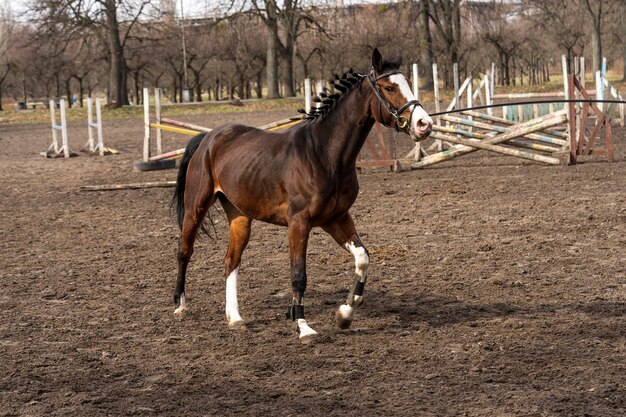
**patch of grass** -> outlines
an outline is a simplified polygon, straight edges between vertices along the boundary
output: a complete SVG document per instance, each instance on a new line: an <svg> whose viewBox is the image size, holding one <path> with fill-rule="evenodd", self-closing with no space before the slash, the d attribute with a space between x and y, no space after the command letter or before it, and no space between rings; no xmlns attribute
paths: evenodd
<svg viewBox="0 0 626 417"><path fill-rule="evenodd" d="M244 106L234 106L227 103L203 103L180 105L163 105L163 112L169 117L185 115L229 113L245 113L261 111L290 110L297 116L296 109L304 107L304 98L284 98L271 100L252 100L244 101ZM18 111L14 110L0 112L0 125L50 123L50 114L48 108L40 108L33 110ZM103 108L102 116L104 120L139 118L143 117L143 106L129 106L115 109L109 109ZM87 121L86 101L84 109L76 106L66 111L67 121ZM57 111L57 122L60 117Z"/></svg>

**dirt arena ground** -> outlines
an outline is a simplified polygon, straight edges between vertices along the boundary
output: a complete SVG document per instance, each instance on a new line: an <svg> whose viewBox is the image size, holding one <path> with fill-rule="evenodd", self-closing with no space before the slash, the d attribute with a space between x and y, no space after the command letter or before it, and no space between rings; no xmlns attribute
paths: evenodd
<svg viewBox="0 0 626 417"><path fill-rule="evenodd" d="M284 314L290 299L286 230L256 222L240 275L240 309L249 326L246 332L228 331L224 316L223 260L228 232L223 215L216 211L218 238L199 241L190 269L187 291L190 312L182 319L175 318L171 301L176 271L177 227L168 210L172 188L81 193L81 185L174 179L175 171L134 173L131 163L140 157L143 124L138 119L105 122L107 144L122 151L116 156L46 160L36 154L48 147L49 126L0 126L1 255L0 262L0 416L98 416L143 415L173 416L238 415L291 416L626 416L626 172L624 131L617 131L618 163L595 162L566 167L546 167L482 152L421 171L398 174L368 171L360 176L361 193L351 213L372 256L365 301L349 331L334 326L333 311L344 301L353 271L352 258L320 230L312 233L308 261L307 318L321 336L317 343L302 347ZM190 121L211 126L233 119L258 125L290 115L282 112L196 117ZM84 128L72 123L69 130L75 149L86 140Z"/></svg>

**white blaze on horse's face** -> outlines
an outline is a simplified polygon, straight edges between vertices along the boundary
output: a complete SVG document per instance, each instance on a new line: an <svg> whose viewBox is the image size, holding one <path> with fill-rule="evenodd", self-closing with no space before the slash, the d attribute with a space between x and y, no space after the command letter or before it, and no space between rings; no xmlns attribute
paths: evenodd
<svg viewBox="0 0 626 417"><path fill-rule="evenodd" d="M410 129L417 139L424 139L431 133L433 122L431 118L421 106L417 105L413 107L411 115L411 124ZM405 77L401 74L394 74L389 77L389 81L397 86L400 92L404 97L406 102L416 99Z"/></svg>

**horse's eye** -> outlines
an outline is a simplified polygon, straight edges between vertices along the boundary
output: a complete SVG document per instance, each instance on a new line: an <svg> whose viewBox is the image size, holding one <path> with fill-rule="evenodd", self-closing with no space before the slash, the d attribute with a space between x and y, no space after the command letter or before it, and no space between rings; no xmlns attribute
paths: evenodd
<svg viewBox="0 0 626 417"><path fill-rule="evenodd" d="M394 87L385 87L385 90L390 93L394 92L395 88L394 90Z"/></svg>

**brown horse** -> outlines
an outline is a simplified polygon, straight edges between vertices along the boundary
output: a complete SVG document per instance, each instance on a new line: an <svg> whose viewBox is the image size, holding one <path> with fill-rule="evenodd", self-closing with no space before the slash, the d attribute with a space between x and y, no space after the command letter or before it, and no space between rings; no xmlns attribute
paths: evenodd
<svg viewBox="0 0 626 417"><path fill-rule="evenodd" d="M237 277L242 254L248 243L253 219L287 227L291 265L292 303L287 316L296 323L301 343L309 343L318 333L307 325L304 314L303 297L307 285L306 256L309 233L313 227L321 227L342 247L353 253L355 260L355 279L346 302L336 312L337 324L342 328L350 327L354 308L362 303L369 256L357 233L352 217L348 212L358 195L356 164L357 156L375 122L409 133L416 140L425 139L431 132L432 120L413 96L407 79L400 72L401 58L385 60L376 48L373 52L371 72L365 75L351 73L344 76L333 85L340 92L332 95L323 93L316 99L322 105L306 115L303 122L283 132L270 132L243 125L228 124L192 139L186 148L180 167L173 203L176 207L181 234L178 255L178 277L174 297L176 314L185 311L185 277L197 232L203 225L209 208L218 198L229 220L229 243L225 263L226 287L226 316L230 328L241 328L245 326L239 312L237 297Z"/></svg>

